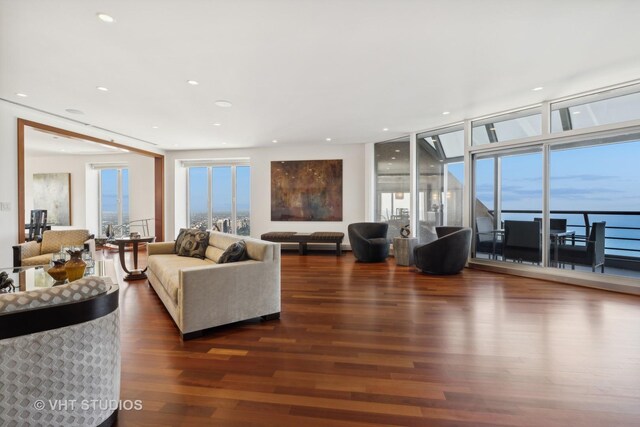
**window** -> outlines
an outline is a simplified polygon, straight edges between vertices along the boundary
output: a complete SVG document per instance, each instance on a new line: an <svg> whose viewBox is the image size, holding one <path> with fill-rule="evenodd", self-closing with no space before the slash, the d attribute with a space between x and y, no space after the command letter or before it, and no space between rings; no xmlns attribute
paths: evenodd
<svg viewBox="0 0 640 427"><path fill-rule="evenodd" d="M220 164L201 166L189 166L187 162L188 172L188 198L188 215L189 227L210 229L215 227L222 232L250 236L250 166L238 164L226 165Z"/></svg>
<svg viewBox="0 0 640 427"><path fill-rule="evenodd" d="M127 167L117 167L113 168L99 168L99 221L101 233L105 234L108 225L116 226L126 224L130 221L129 216L129 194L128 171Z"/></svg>
<svg viewBox="0 0 640 427"><path fill-rule="evenodd" d="M529 109L503 115L493 117L473 122L472 139L472 145L478 145L515 140L535 136L541 135L541 122L542 115L539 109Z"/></svg>
<svg viewBox="0 0 640 427"><path fill-rule="evenodd" d="M559 132L627 121L640 119L640 88L633 86L631 87L609 91L552 104L551 125L552 132Z"/></svg>
<svg viewBox="0 0 640 427"><path fill-rule="evenodd" d="M391 238L400 236L400 229L409 223L411 195L410 190L410 145L408 136L394 140L375 144L376 201L375 220L379 222L388 222L389 228L387 236Z"/></svg>
<svg viewBox="0 0 640 427"><path fill-rule="evenodd" d="M640 188L637 184L640 180L640 170L637 166L637 161L640 157L640 135L628 135L601 140L590 140L552 146L550 154L550 209L552 218L564 218L567 222L567 228L575 233L575 246L585 246L588 242L594 222L605 222L604 245L604 253L610 266L619 267L632 262L640 256ZM573 267L591 272L590 266L578 265Z"/></svg>
<svg viewBox="0 0 640 427"><path fill-rule="evenodd" d="M422 133L417 135L417 181L418 201L417 206L418 230L415 234L421 242L427 242L435 238L435 227L443 225L462 226L464 169L463 161L464 149L464 136L462 126L443 130Z"/></svg>

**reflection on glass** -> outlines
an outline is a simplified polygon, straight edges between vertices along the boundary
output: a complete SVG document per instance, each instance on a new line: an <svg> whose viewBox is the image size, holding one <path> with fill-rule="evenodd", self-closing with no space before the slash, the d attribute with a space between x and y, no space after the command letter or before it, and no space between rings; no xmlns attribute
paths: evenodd
<svg viewBox="0 0 640 427"><path fill-rule="evenodd" d="M463 130L458 128L417 135L417 176L418 202L417 208L418 222L418 231L416 235L421 243L428 242L436 238L435 227L445 225L458 226L462 225L464 168L463 164L464 144Z"/></svg>
<svg viewBox="0 0 640 427"><path fill-rule="evenodd" d="M127 223L130 221L129 216L129 188L128 173L128 169L121 169L121 180L122 202L122 223Z"/></svg>
<svg viewBox="0 0 640 427"><path fill-rule="evenodd" d="M479 121L474 121L472 131L472 145L481 145L490 143L501 142L524 138L541 135L541 122L542 116L538 109L531 109L490 118Z"/></svg>
<svg viewBox="0 0 640 427"><path fill-rule="evenodd" d="M404 137L392 141L375 144L376 202L375 221L380 222L385 222L389 223L388 238L399 237L401 227L409 224L410 192L409 137Z"/></svg>
<svg viewBox="0 0 640 427"><path fill-rule="evenodd" d="M576 129L581 129L596 126L640 119L640 92L624 94L630 89L625 89L580 98L568 101L552 104L551 126L552 132L558 132Z"/></svg>

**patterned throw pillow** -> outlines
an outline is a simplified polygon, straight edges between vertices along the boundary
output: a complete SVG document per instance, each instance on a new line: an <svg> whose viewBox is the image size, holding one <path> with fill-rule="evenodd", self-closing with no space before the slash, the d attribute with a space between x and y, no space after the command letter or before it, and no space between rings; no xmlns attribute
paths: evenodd
<svg viewBox="0 0 640 427"><path fill-rule="evenodd" d="M174 251L177 254L182 244L183 238L184 240L184 236L185 232L189 229L183 228L181 228L178 235L175 240Z"/></svg>
<svg viewBox="0 0 640 427"><path fill-rule="evenodd" d="M209 240L209 232L196 229L187 229L180 233L182 236L179 247L177 247L176 254L179 256L200 258L204 260ZM178 242L176 241L176 247Z"/></svg>
<svg viewBox="0 0 640 427"><path fill-rule="evenodd" d="M229 263L241 261L247 258L247 254L246 243L243 239L237 242L230 245L219 258L218 264Z"/></svg>

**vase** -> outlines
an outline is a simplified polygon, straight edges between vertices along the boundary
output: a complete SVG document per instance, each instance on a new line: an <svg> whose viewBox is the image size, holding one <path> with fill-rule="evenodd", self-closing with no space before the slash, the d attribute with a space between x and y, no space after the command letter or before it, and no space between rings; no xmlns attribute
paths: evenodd
<svg viewBox="0 0 640 427"><path fill-rule="evenodd" d="M65 263L65 268L67 275L67 279L71 282L79 279L83 277L86 268L86 264L81 258L83 250L72 251L74 250L67 250L67 253L71 256L70 260Z"/></svg>
<svg viewBox="0 0 640 427"><path fill-rule="evenodd" d="M65 266L65 259L53 260L54 265L46 271L54 279L58 282L64 282L67 277L67 272Z"/></svg>

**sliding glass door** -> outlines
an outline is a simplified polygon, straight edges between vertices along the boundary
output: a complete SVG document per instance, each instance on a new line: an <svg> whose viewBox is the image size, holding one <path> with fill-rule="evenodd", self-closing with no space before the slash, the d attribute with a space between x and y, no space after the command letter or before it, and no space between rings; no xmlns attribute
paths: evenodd
<svg viewBox="0 0 640 427"><path fill-rule="evenodd" d="M542 265L542 223L535 220L542 218L543 204L543 188L542 184L543 168L542 146L514 150L502 151L474 155L474 190L473 225L475 229L475 257L480 258L501 260L538 265Z"/></svg>

